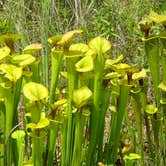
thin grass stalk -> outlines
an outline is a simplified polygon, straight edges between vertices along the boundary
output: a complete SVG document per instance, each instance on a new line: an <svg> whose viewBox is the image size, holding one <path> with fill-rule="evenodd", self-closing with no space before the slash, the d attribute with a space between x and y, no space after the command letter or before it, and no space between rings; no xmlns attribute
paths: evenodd
<svg viewBox="0 0 166 166"><path fill-rule="evenodd" d="M41 22L42 27L41 28L41 38L42 42L45 46L45 48L43 50L43 54L44 56L42 60L42 71L44 79L44 81L47 88L49 85L49 62L50 64L49 57L49 46L47 40L49 36L48 31L48 27L50 24L50 18L52 6L52 0L46 0L48 1L43 0L41 3L41 11L42 15Z"/></svg>
<svg viewBox="0 0 166 166"><path fill-rule="evenodd" d="M120 95L118 100L117 111L117 121L115 135L116 140L114 140L114 145L112 151L112 153L110 155L111 159L111 163L114 164L117 158L118 146L119 146L120 134L122 127L123 118L124 116L127 105L127 103L129 96L130 86L126 85L120 85Z"/></svg>

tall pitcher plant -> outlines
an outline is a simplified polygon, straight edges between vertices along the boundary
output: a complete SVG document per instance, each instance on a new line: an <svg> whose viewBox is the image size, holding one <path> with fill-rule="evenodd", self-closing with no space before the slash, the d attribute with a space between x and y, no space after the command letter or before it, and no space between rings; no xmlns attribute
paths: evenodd
<svg viewBox="0 0 166 166"><path fill-rule="evenodd" d="M159 148L161 143L163 145L164 141L163 141L165 131L165 113L164 109L165 107L164 100L165 92L164 88L165 78L165 71L166 67L165 60L165 42L166 34L165 36L166 19L166 15L158 14L153 11L151 11L148 17L144 20L140 22L140 26L145 35L144 39L143 39L145 43L145 51L147 58L147 60L152 78L153 85L155 98L155 106L150 105L152 106L147 105L147 113L148 111L148 114L150 109L153 115L151 116L150 117L152 125L154 142L155 144L155 152L156 150L155 156L155 160L156 164L160 164L159 155L160 153L164 153L165 155L165 148ZM161 29L161 32L157 34L152 33L152 27L155 23L155 27L159 24L163 25L163 29ZM162 150L160 151L160 149L164 149Z"/></svg>
<svg viewBox="0 0 166 166"><path fill-rule="evenodd" d="M24 74L24 69L25 71L28 67L30 65L35 61L35 57L34 57L30 54L16 52L15 47L15 42L21 38L21 36L16 34L7 34L9 35L4 35L0 36L0 43L5 46L0 49L1 56L0 59L1 62L0 67L1 74L0 72L1 88L1 96L3 99L5 107L4 120L5 123L4 128L4 140L3 144L5 147L1 149L5 150L1 153L4 155L4 159L3 163L10 165L12 162L12 157L17 163L17 152L15 151L12 152L12 146L14 146L10 140L12 129L14 126L18 124L18 116L17 107L20 99L20 95L22 83L22 79ZM14 155L11 154L14 153Z"/></svg>

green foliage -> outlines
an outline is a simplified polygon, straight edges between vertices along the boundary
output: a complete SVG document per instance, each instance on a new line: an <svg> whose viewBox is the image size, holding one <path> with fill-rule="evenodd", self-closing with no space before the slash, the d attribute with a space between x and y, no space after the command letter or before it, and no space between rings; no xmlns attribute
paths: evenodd
<svg viewBox="0 0 166 166"><path fill-rule="evenodd" d="M33 165L37 166L44 165L68 165L75 166L84 165L88 166L105 163L109 165L120 164L133 165L138 162L142 166L148 164L165 165L166 146L166 125L165 84L166 80L165 73L166 66L165 51L165 12L159 14L151 10L150 14L146 16L152 5L154 9L165 10L163 6L164 2L134 0L130 3L126 1L117 1L107 0L99 2L86 0L82 2L78 1L54 1L50 0L46 1L18 0L16 1L4 1L2 12L0 16L0 27L2 35L14 29L16 34L6 34L0 36L0 109L0 117L2 124L0 128L0 165ZM154 91L150 97L147 91L153 87ZM140 30L144 33L143 42L140 40L142 36ZM144 20L140 22L140 29L138 23L144 15ZM149 153L144 152L146 146ZM149 77L153 81L150 85ZM142 66L148 67L149 69L142 68ZM56 35L49 38L52 34Z"/></svg>

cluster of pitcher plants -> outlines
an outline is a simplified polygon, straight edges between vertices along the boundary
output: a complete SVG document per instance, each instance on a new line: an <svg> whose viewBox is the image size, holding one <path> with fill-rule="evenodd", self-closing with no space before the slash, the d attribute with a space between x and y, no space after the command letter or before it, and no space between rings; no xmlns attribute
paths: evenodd
<svg viewBox="0 0 166 166"><path fill-rule="evenodd" d="M111 43L106 39L99 36L92 39L86 44L78 42L82 34L82 30L76 30L70 31L62 35L56 35L49 38L50 49L49 64L48 63L50 80L47 87L40 83L44 80L41 69L43 57L40 54L44 46L38 43L29 45L20 51L16 49L15 42L20 40L21 36L16 34L0 35L0 123L0 165L35 166L48 165L74 166L113 165L119 164L132 165L138 163L143 166L147 163L154 163L154 165L166 164L166 120L166 34L163 27L162 33L153 35L151 29L155 24L164 25L166 28L166 16L151 11L150 15L139 23L144 35L143 41L145 44L145 68L136 67L136 65L130 65L123 62L125 56L121 55L116 58L112 58L111 53ZM149 87L152 92L153 99L149 101ZM151 78L153 84L150 84L149 78Z"/></svg>

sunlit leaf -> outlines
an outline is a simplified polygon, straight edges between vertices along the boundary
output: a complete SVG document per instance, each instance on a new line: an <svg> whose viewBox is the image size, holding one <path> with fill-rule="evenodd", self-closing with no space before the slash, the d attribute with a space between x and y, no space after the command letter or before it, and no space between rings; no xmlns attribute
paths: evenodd
<svg viewBox="0 0 166 166"><path fill-rule="evenodd" d="M162 24L166 25L166 15L161 15L157 13L152 10L150 12L150 16L149 16L151 20L152 20L156 23L164 23Z"/></svg>
<svg viewBox="0 0 166 166"><path fill-rule="evenodd" d="M116 64L123 60L124 56L122 55L121 54L118 58L114 59L107 59L105 63L105 68L107 69L112 67L112 65Z"/></svg>
<svg viewBox="0 0 166 166"><path fill-rule="evenodd" d="M57 42L61 40L62 36L63 35L56 35L51 37L48 39L48 41L49 43L54 46L54 44L55 46Z"/></svg>
<svg viewBox="0 0 166 166"><path fill-rule="evenodd" d="M86 56L84 57L79 61L75 64L76 70L76 71L81 72L86 72L94 70L93 69L93 60L92 56Z"/></svg>
<svg viewBox="0 0 166 166"><path fill-rule="evenodd" d="M29 45L25 47L23 51L25 55L26 54L34 54L38 51L42 49L42 44L38 43L34 43L34 44Z"/></svg>
<svg viewBox="0 0 166 166"><path fill-rule="evenodd" d="M67 72L63 71L59 73L62 75L60 76L64 76L62 77L67 78Z"/></svg>
<svg viewBox="0 0 166 166"><path fill-rule="evenodd" d="M1 60L10 54L10 48L5 46L6 47L0 48L0 60Z"/></svg>
<svg viewBox="0 0 166 166"><path fill-rule="evenodd" d="M159 88L164 91L166 91L166 83L162 82L161 82L158 87Z"/></svg>
<svg viewBox="0 0 166 166"><path fill-rule="evenodd" d="M74 36L74 35L79 34L83 32L82 30L72 30L74 31L70 31L68 32L63 35L62 36L61 40L57 42L57 45L63 45L69 42Z"/></svg>
<svg viewBox="0 0 166 166"><path fill-rule="evenodd" d="M77 89L73 91L73 101L76 107L79 108L86 104L90 98L91 98L92 94L91 90L87 87L84 87Z"/></svg>
<svg viewBox="0 0 166 166"><path fill-rule="evenodd" d="M127 64L123 63L118 63L120 64L113 65L112 69L113 68L115 70L124 70L131 69L131 66Z"/></svg>
<svg viewBox="0 0 166 166"><path fill-rule="evenodd" d="M166 104L166 98L162 98L161 100L160 98L160 103L164 105Z"/></svg>
<svg viewBox="0 0 166 166"><path fill-rule="evenodd" d="M135 153L130 153L129 155L125 155L124 158L124 160L134 160L142 158L141 157L141 156Z"/></svg>
<svg viewBox="0 0 166 166"><path fill-rule="evenodd" d="M28 82L30 83L25 84L23 88L23 93L25 97L31 101L37 101L48 98L48 92L47 88L46 88L41 84L33 82Z"/></svg>
<svg viewBox="0 0 166 166"><path fill-rule="evenodd" d="M87 45L83 43L75 43L77 44L72 44L69 49L70 50L74 50L72 51L76 50L79 51L83 53L87 52L89 49L88 45Z"/></svg>
<svg viewBox="0 0 166 166"><path fill-rule="evenodd" d="M62 99L57 101L52 105L55 107L63 105L67 103L67 99Z"/></svg>
<svg viewBox="0 0 166 166"><path fill-rule="evenodd" d="M142 69L140 72L134 73L133 72L132 78L133 80L137 80L142 79L147 77L147 70L146 69Z"/></svg>
<svg viewBox="0 0 166 166"><path fill-rule="evenodd" d="M17 55L12 57L12 62L19 65L20 66L26 66L31 64L37 59L35 57L29 54L20 54L22 55Z"/></svg>
<svg viewBox="0 0 166 166"><path fill-rule="evenodd" d="M21 39L21 35L17 34L4 34L6 35L1 35L0 38L0 44L4 44L8 46L9 48L13 49L13 47L14 43L18 40Z"/></svg>
<svg viewBox="0 0 166 166"><path fill-rule="evenodd" d="M135 148L134 147L131 143L131 145L125 146L123 147L122 151L123 155L125 153L127 153Z"/></svg>
<svg viewBox="0 0 166 166"><path fill-rule="evenodd" d="M37 124L33 123L31 123L27 124L26 128L29 129L27 128L36 129L40 129L44 128L48 126L50 122L49 121L47 118L43 118L45 119L41 119Z"/></svg>
<svg viewBox="0 0 166 166"><path fill-rule="evenodd" d="M91 112L90 113L90 109L88 107L84 107L82 110L82 115L86 117L89 117Z"/></svg>
<svg viewBox="0 0 166 166"><path fill-rule="evenodd" d="M112 79L117 78L121 76L122 75L117 72L112 72L107 74L106 74L104 78L107 79Z"/></svg>
<svg viewBox="0 0 166 166"><path fill-rule="evenodd" d="M110 107L109 105L109 110L112 112L117 112L117 107L115 105L111 105Z"/></svg>
<svg viewBox="0 0 166 166"><path fill-rule="evenodd" d="M22 75L22 68L21 67L17 67L13 65L9 64L1 64L0 67L1 74L4 74L4 78L5 77L11 81L16 82Z"/></svg>
<svg viewBox="0 0 166 166"><path fill-rule="evenodd" d="M17 130L12 133L12 138L15 139L24 138L25 134L25 131L23 130Z"/></svg>
<svg viewBox="0 0 166 166"><path fill-rule="evenodd" d="M103 162L98 162L98 166L106 166L108 165L101 163Z"/></svg>
<svg viewBox="0 0 166 166"><path fill-rule="evenodd" d="M90 41L89 44L88 44L91 49L97 54L101 54L107 52L111 47L111 43L107 40L106 39L99 36L95 38Z"/></svg>
<svg viewBox="0 0 166 166"><path fill-rule="evenodd" d="M65 53L65 58L69 58L78 57L84 56L83 55L81 51L74 50L70 50L70 47L69 50L67 53L66 55Z"/></svg>
<svg viewBox="0 0 166 166"><path fill-rule="evenodd" d="M92 49L89 49L85 54L85 56L90 56L94 57L95 53Z"/></svg>
<svg viewBox="0 0 166 166"><path fill-rule="evenodd" d="M150 104L146 106L145 112L149 114L155 114L158 110L154 105L150 105Z"/></svg>

